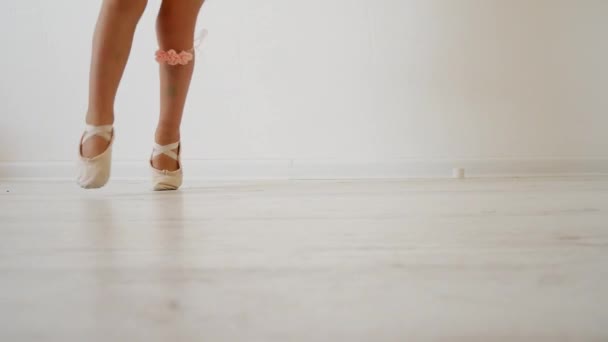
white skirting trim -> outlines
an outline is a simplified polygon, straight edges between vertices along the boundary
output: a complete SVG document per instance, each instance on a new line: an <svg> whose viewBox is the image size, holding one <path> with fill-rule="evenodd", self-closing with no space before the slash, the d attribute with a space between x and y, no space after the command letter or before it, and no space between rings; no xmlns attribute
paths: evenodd
<svg viewBox="0 0 608 342"><path fill-rule="evenodd" d="M464 168L465 177L517 177L542 176L608 175L608 159L573 159L551 160L547 159L525 160L447 160L435 161L413 160L359 161L337 160L298 160L278 159L274 160L183 160L185 177L192 180L231 180L240 179L244 180L267 179L370 179L429 178L452 178L454 168ZM76 170L74 162L0 162L0 179L59 180L74 179ZM148 171L146 162L114 161L112 175L112 179L133 180L148 179Z"/></svg>

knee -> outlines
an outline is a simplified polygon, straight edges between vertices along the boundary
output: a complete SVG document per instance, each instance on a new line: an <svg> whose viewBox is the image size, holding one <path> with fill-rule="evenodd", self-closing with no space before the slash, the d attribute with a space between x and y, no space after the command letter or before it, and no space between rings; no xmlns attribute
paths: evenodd
<svg viewBox="0 0 608 342"><path fill-rule="evenodd" d="M163 2L157 17L157 23L166 25L170 27L180 23L183 19L185 11L181 10L181 6L174 5L168 2Z"/></svg>
<svg viewBox="0 0 608 342"><path fill-rule="evenodd" d="M183 35L191 25L187 19L187 16L176 13L176 11L168 10L164 7L159 13L156 21L158 33L164 35Z"/></svg>
<svg viewBox="0 0 608 342"><path fill-rule="evenodd" d="M116 13L121 13L119 14L140 17L143 13L145 9L147 4L147 0L104 0L104 4L108 7L108 9Z"/></svg>
<svg viewBox="0 0 608 342"><path fill-rule="evenodd" d="M163 1L157 18L157 22L162 25L163 24L172 27L187 27L195 24L201 7L204 1L202 0L191 0L187 1L179 0L174 2L170 1Z"/></svg>

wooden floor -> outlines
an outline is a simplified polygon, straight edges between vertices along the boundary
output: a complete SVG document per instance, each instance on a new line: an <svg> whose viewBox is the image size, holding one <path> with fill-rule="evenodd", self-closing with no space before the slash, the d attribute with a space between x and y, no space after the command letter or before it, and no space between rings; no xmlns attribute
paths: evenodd
<svg viewBox="0 0 608 342"><path fill-rule="evenodd" d="M261 341L608 341L608 178L602 177L564 178L373 181L280 181L188 184L181 192L153 193L145 183L115 182L100 191L82 191L71 183L0 182L0 341Z"/></svg>

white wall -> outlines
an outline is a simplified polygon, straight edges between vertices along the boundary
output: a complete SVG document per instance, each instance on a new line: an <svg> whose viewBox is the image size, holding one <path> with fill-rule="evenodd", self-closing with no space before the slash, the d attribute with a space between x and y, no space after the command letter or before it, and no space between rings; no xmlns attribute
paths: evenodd
<svg viewBox="0 0 608 342"><path fill-rule="evenodd" d="M314 160L329 163L348 160L363 163L382 161L485 160L598 160L608 159L608 0L319 0L303 1L271 0L208 0L198 23L209 30L195 73L183 129L184 159L275 160L296 163ZM75 157L86 105L90 40L100 1L5 0L0 3L1 71L0 161L4 162L4 175L19 162L55 162L73 161ZM138 29L132 55L119 94L117 105L117 140L115 162L145 161L149 154L158 107L157 70L152 56L155 49L154 16L161 1L152 0Z"/></svg>

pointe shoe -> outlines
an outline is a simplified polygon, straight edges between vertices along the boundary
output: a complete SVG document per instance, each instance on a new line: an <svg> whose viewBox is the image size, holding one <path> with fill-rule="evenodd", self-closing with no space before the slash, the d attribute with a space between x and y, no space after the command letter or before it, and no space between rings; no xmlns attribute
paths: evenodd
<svg viewBox="0 0 608 342"><path fill-rule="evenodd" d="M178 142L163 146L155 143L154 146L152 155L150 159L150 166L152 174L152 183L154 191L177 190L182 184L183 178L183 174L181 166L180 155L181 145L179 141ZM177 161L178 165L178 169L174 171L162 170L155 169L152 163L152 158L163 154ZM172 150L177 149L177 154Z"/></svg>
<svg viewBox="0 0 608 342"><path fill-rule="evenodd" d="M87 125L79 146L79 176L77 180L78 184L83 188L87 189L100 188L106 184L110 176L111 163L112 147L114 139L114 131L112 125L97 126ZM108 146L105 151L95 157L89 158L82 156L82 146L86 141L94 136L98 136L103 138L109 142Z"/></svg>

